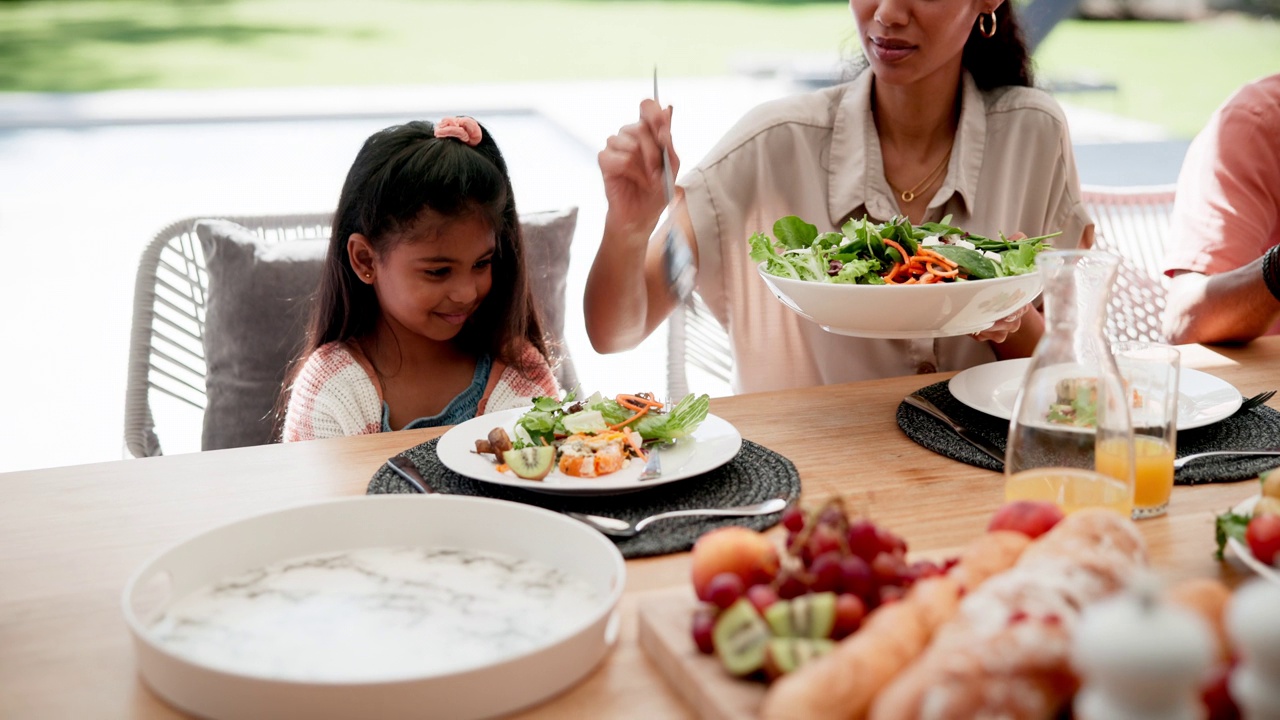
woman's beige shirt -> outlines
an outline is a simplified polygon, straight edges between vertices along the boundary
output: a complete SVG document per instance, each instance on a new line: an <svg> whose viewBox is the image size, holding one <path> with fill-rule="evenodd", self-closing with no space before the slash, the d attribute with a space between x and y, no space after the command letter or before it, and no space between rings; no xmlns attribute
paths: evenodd
<svg viewBox="0 0 1280 720"><path fill-rule="evenodd" d="M735 356L735 391L752 392L966 368L996 359L990 345L966 336L919 340L878 340L832 335L783 306L769 291L749 258L748 237L759 230L771 234L775 220L794 214L826 231L837 230L852 216L884 221L900 212L885 177L880 145L871 110L871 71L866 71L850 83L763 104L740 121L682 183L699 250L698 291L728 332ZM952 215L952 223L985 237L1021 231L1032 237L1062 230L1056 247L1076 246L1090 220L1083 206L1066 121L1060 107L1043 91L1015 86L981 92L966 72L963 79L959 125L946 177L927 207L928 221ZM860 312L893 313L894 307L865 307Z"/></svg>

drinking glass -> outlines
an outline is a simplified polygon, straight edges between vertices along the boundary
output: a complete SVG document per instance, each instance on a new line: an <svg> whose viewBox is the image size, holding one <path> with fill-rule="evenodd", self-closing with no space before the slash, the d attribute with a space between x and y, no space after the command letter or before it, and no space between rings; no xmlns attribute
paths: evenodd
<svg viewBox="0 0 1280 720"><path fill-rule="evenodd" d="M1137 519L1159 516L1166 512L1174 483L1174 461L1176 454L1176 430L1179 390L1180 354L1177 349L1167 345L1145 342L1124 342L1113 345L1112 352L1129 395L1134 438L1134 468L1135 490L1133 517ZM1099 462L1121 463L1120 453L1105 453L1099 448Z"/></svg>
<svg viewBox="0 0 1280 720"><path fill-rule="evenodd" d="M1103 331L1107 300L1120 263L1118 257L1101 251L1049 251L1038 256L1036 264L1044 282L1045 333L1036 348L1017 397L1009 430L1005 467L1005 500L1042 500L1054 502L1067 512L1086 507L1106 507L1128 516L1132 513L1134 496L1131 425L1121 377ZM1105 453L1119 454L1120 462L1108 461Z"/></svg>

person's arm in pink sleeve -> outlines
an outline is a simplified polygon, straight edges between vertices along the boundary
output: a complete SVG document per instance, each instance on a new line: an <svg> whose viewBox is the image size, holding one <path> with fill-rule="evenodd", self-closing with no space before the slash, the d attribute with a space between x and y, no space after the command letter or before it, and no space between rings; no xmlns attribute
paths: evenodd
<svg viewBox="0 0 1280 720"><path fill-rule="evenodd" d="M1264 279L1264 254L1273 242L1280 224L1280 143L1275 140L1277 129L1253 107L1223 109L1217 127L1212 126L1196 141L1180 176L1173 220L1179 245L1172 248L1169 271L1172 275L1163 327L1170 343L1247 342L1265 333L1280 317L1280 303Z"/></svg>

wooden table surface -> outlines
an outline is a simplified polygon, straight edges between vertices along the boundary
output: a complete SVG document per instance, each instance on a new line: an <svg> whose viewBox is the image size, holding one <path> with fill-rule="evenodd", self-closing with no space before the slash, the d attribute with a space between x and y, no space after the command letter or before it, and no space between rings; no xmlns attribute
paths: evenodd
<svg viewBox="0 0 1280 720"><path fill-rule="evenodd" d="M191 535L243 517L311 501L360 495L384 459L441 433L433 429L0 474L0 718L165 718L182 717L145 689L136 672L131 643L120 609L120 594L128 576L155 553ZM1002 500L1002 476L944 458L914 444L896 427L895 410L904 395L948 376L941 374L715 399L710 410L735 424L743 436L789 457L799 470L806 505L839 494L908 540L913 551L942 551L960 546L979 533ZM623 633L618 647L594 674L564 694L518 717L687 718L692 711L668 688L635 643L635 607L646 591L687 584L689 558L681 554L629 561ZM1233 567L1213 560L1213 516L1259 491L1247 482L1176 488L1168 515L1138 523L1150 545L1152 564L1168 579L1210 575L1234 584L1242 577ZM1280 336L1233 348L1184 347L1184 363L1232 382L1245 396L1280 386ZM60 429L71 443L75 430Z"/></svg>

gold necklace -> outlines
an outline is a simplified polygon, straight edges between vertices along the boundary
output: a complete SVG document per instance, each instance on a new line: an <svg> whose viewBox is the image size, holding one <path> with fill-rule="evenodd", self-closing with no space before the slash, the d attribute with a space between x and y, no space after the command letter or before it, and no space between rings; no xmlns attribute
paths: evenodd
<svg viewBox="0 0 1280 720"><path fill-rule="evenodd" d="M916 193L922 189L930 186L946 165L950 156L951 148L949 147L947 152L943 156L941 161L924 179L908 190L899 192L901 200L908 203L913 201L916 197ZM891 189L897 190L890 185Z"/></svg>

